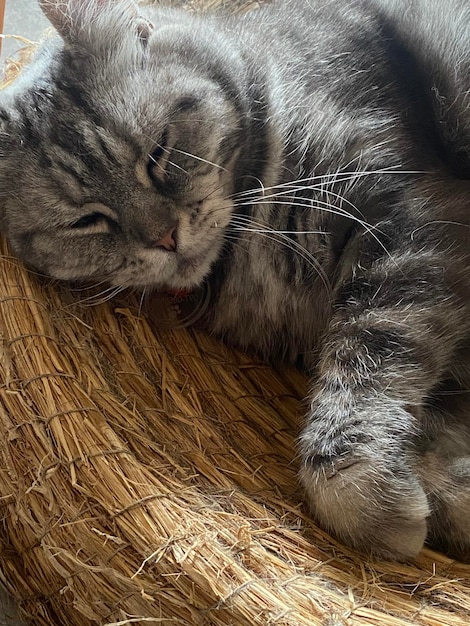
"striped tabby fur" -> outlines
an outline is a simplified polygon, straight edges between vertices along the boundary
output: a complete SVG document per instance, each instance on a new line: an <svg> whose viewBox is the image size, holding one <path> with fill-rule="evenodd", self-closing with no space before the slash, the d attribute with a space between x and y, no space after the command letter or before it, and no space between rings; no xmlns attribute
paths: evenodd
<svg viewBox="0 0 470 626"><path fill-rule="evenodd" d="M40 0L41 7L61 36L45 43L31 66L0 97L0 225L19 256L31 267L61 280L105 281L112 286L191 288L206 282L217 291L211 314L211 329L227 341L270 358L302 363L312 374L310 406L300 444L302 462L301 477L312 514L322 526L348 544L376 557L405 559L418 553L425 540L459 558L470 558L470 355L469 277L470 232L470 9L467 0L284 0L244 16L196 16L166 8L138 8L127 0Z"/></svg>

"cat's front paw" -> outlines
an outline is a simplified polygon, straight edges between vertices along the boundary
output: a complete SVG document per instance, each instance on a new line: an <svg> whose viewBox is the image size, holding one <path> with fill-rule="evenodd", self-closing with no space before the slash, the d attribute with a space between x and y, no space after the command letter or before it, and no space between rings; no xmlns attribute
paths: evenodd
<svg viewBox="0 0 470 626"><path fill-rule="evenodd" d="M418 480L408 468L398 466L396 462L385 458L369 458L358 455L356 450L356 454L347 454L334 457L319 457L314 454L305 454L301 477L313 515L321 526L340 540L372 557L396 560L400 561L416 556L422 548L427 534L427 519L430 512L427 498Z"/></svg>

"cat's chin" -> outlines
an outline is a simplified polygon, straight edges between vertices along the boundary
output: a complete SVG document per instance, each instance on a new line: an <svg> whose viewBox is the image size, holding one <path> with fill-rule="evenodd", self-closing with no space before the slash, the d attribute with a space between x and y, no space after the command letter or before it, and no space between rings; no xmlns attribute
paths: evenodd
<svg viewBox="0 0 470 626"><path fill-rule="evenodd" d="M132 275L121 273L115 276L112 281L112 285L118 287L127 287L148 288L161 290L180 291L180 290L189 291L198 287L202 284L210 272L214 260L202 254L198 256L190 257L181 256L173 263L170 271L166 268L155 268L151 266L137 273L132 272Z"/></svg>
<svg viewBox="0 0 470 626"><path fill-rule="evenodd" d="M206 251L195 256L178 255L176 262L176 266L170 277L165 281L165 286L171 290L191 290L200 286L210 273L213 265L217 258L217 248L215 247L208 252Z"/></svg>
<svg viewBox="0 0 470 626"><path fill-rule="evenodd" d="M182 258L178 261L177 274L177 280L190 281L195 281L199 284L209 270L211 264L207 262L205 257L203 255L190 258Z"/></svg>
<svg viewBox="0 0 470 626"><path fill-rule="evenodd" d="M210 269L210 263L208 268L205 263L201 262L196 258L194 259L185 259L178 263L178 272L176 273L164 283L164 289L170 291L190 291L200 286L207 276Z"/></svg>

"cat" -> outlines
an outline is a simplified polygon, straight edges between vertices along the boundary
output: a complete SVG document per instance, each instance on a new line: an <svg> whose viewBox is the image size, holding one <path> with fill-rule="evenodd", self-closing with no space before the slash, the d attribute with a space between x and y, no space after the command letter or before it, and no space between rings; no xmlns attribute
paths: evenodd
<svg viewBox="0 0 470 626"><path fill-rule="evenodd" d="M119 287L190 289L209 284L213 295L208 329L231 344L259 353L263 358L299 364L312 376L309 408L300 442L301 480L313 519L338 539L373 558L405 560L417 555L426 542L460 559L470 559L470 342L470 7L466 1L392 0L280 0L243 15L197 15L165 6L139 8L129 0L39 0L40 6L59 34L42 44L30 66L0 96L0 227L18 256L29 266L58 280L102 283Z"/></svg>

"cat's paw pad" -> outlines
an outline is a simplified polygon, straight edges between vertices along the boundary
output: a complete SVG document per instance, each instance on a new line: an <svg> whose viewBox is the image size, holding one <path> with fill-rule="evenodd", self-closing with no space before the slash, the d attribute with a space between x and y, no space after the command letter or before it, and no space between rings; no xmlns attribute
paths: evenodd
<svg viewBox="0 0 470 626"><path fill-rule="evenodd" d="M419 482L407 468L399 467L394 463L387 464L386 459L366 459L356 456L345 455L334 458L312 456L306 457L301 476L307 495L307 500L318 523L345 543L373 557L400 560L416 556L422 548L427 534L427 519L430 512L427 498Z"/></svg>

